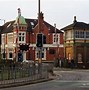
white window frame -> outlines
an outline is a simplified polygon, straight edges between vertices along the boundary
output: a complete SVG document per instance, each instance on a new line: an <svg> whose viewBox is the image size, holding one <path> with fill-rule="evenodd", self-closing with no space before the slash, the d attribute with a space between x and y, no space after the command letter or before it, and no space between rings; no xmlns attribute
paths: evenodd
<svg viewBox="0 0 89 90"><path fill-rule="evenodd" d="M8 49L8 59L13 59L13 51L9 51ZM9 57L9 54L12 53L12 58Z"/></svg>
<svg viewBox="0 0 89 90"><path fill-rule="evenodd" d="M6 37L5 39L6 35L4 34L1 35L2 39L1 38L2 42L1 40L2 44L5 44L6 42L5 43L6 39L5 41Z"/></svg>
<svg viewBox="0 0 89 90"><path fill-rule="evenodd" d="M53 36L53 44L60 44L60 34L56 33L58 34L54 33Z"/></svg>
<svg viewBox="0 0 89 90"><path fill-rule="evenodd" d="M8 39L8 43L13 43L13 33L8 33L7 35Z"/></svg>
<svg viewBox="0 0 89 90"><path fill-rule="evenodd" d="M89 31L86 31L85 36L86 39L89 39Z"/></svg>
<svg viewBox="0 0 89 90"><path fill-rule="evenodd" d="M46 60L46 48L42 48L42 53L44 54L44 58L43 56L42 60ZM36 60L38 60L38 54L37 56L38 52L38 48L37 50L36 48L35 55Z"/></svg>
<svg viewBox="0 0 89 90"><path fill-rule="evenodd" d="M85 37L85 32L80 30L76 30L75 33L75 38L78 39L84 39Z"/></svg>
<svg viewBox="0 0 89 90"><path fill-rule="evenodd" d="M17 35L15 31L13 34L13 43L17 43L16 42Z"/></svg>
<svg viewBox="0 0 89 90"><path fill-rule="evenodd" d="M19 32L18 35L18 43L26 43L26 32ZM21 42L19 39L21 36ZM23 38L24 36L24 40L22 40ZM20 36L20 34L21 34L21 35ZM23 36L23 34L24 34L24 35Z"/></svg>

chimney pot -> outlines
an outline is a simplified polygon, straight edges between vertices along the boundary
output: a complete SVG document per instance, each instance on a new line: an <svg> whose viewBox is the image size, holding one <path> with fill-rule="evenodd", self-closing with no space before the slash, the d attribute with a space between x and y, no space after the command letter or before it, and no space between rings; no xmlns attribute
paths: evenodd
<svg viewBox="0 0 89 90"><path fill-rule="evenodd" d="M77 22L76 17L75 15L74 18L74 22L73 20L74 23Z"/></svg>

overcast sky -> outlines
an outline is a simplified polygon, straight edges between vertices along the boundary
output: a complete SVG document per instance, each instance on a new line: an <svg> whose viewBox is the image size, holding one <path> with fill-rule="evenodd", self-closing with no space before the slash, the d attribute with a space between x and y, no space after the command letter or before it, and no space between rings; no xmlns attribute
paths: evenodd
<svg viewBox="0 0 89 90"><path fill-rule="evenodd" d="M60 29L66 26L67 25L71 24L73 21L73 17L75 16L77 17L77 21L88 23L89 23L89 0L40 0L41 2L41 10L44 14L44 20L46 21L52 25L54 25L55 22L56 24L58 29ZM17 15L17 9L20 8L21 8L21 15L25 17L26 18L30 18L37 19L38 15L37 17L38 13L37 15L38 11L38 0L0 0L0 17L1 19L5 19L7 21L5 22L10 21L16 19ZM3 24L3 20L0 20L0 24Z"/></svg>

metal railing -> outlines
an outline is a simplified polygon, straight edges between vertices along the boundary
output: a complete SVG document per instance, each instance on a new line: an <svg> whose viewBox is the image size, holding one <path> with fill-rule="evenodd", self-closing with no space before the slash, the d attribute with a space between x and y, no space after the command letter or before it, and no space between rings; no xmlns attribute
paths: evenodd
<svg viewBox="0 0 89 90"><path fill-rule="evenodd" d="M0 85L13 83L22 82L35 81L33 80L47 79L48 77L48 68L47 67L49 66L45 65L41 65L43 66L39 67L39 65L32 64L26 63L21 63L17 65L13 64L11 64L7 66L3 65L0 67ZM40 68L40 72L39 71Z"/></svg>

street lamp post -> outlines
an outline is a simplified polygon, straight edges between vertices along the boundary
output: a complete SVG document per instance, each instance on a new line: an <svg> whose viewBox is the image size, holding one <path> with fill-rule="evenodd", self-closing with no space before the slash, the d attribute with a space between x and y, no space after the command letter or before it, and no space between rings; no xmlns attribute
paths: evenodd
<svg viewBox="0 0 89 90"><path fill-rule="evenodd" d="M5 51L5 33L4 35L4 42L3 40L4 44L4 62L5 60L5 56L6 58ZM5 23L5 19L0 19L0 20L4 21L4 25Z"/></svg>

